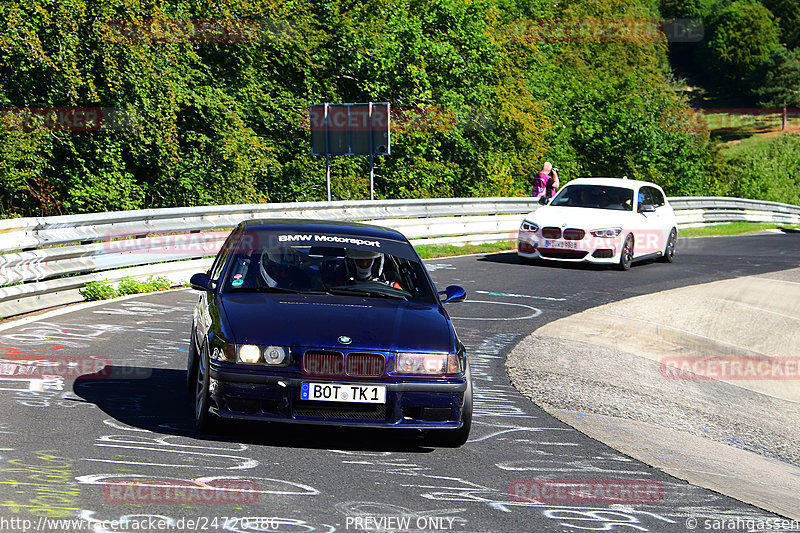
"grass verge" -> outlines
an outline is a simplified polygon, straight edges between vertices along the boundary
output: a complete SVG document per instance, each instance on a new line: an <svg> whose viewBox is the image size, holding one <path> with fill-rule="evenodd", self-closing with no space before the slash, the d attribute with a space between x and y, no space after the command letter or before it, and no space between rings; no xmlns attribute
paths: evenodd
<svg viewBox="0 0 800 533"><path fill-rule="evenodd" d="M450 244L446 245L420 245L414 247L422 259L427 259L450 256L498 252L514 250L516 247L516 241L499 241L499 242L479 244L477 245L454 245Z"/></svg>
<svg viewBox="0 0 800 533"><path fill-rule="evenodd" d="M151 278L143 282L127 277L119 282L117 288L115 288L105 281L91 282L87 284L81 291L86 301L92 301L110 299L120 296L143 293L147 293L165 290L171 288L171 282L167 279L163 277Z"/></svg>

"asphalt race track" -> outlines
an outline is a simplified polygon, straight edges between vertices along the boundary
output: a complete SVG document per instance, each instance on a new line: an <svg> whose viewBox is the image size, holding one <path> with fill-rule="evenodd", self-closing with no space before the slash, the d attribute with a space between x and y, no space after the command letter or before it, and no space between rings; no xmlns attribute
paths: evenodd
<svg viewBox="0 0 800 533"><path fill-rule="evenodd" d="M185 362L192 307L198 295L187 289L111 301L16 325L1 331L0 432L0 531L160 531L449 531L468 532L669 531L712 530L747 531L746 521L780 517L666 475L586 437L543 412L511 388L502 363L514 344L543 324L588 308L637 295L716 280L793 268L800 266L800 235L765 234L753 236L680 240L675 264L647 263L635 265L629 272L583 266L531 266L519 264L512 252L426 261L439 290L456 283L467 288L468 301L447 305L460 337L467 346L475 383L475 418L470 441L460 449L425 448L414 434L399 435L395 432L242 423L228 424L219 436L203 436L194 429L192 399L185 388ZM617 503L566 500L562 497L523 498L539 485L529 480L594 480L593 486L633 483L649 488ZM15 362L52 359L77 361L76 375L61 377L22 376L12 370Z"/></svg>

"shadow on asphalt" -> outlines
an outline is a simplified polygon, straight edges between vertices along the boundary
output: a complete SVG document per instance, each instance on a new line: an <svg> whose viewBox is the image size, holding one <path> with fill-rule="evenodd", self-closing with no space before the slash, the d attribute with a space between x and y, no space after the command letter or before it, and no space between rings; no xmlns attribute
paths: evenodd
<svg viewBox="0 0 800 533"><path fill-rule="evenodd" d="M615 265L596 265L588 263L574 263L540 260L530 264L521 263L515 252L504 252L491 254L478 258L479 262L515 266L521 269L527 269L543 277L560 273L576 272L575 284L591 284L594 280L585 278L583 273L597 273L605 279L613 279L612 284L622 280L647 284L646 292L653 292L652 284L659 284L662 290L751 275L758 275L798 267L800 263L800 246L790 233L776 233L770 234L759 233L755 234L726 237L708 237L678 238L675 263L667 264L654 259L634 262L630 273L620 272ZM633 271L637 276L630 276Z"/></svg>
<svg viewBox="0 0 800 533"><path fill-rule="evenodd" d="M183 370L121 366L109 366L97 373L80 376L74 383L73 390L76 395L93 404L122 424L164 435L181 436L204 440L231 442L280 447L315 449L336 449L352 451L388 451L428 453L434 450L424 445L422 432L413 430L348 428L332 426L320 426L253 421L221 420L214 434L202 434L194 426L194 398L186 390L186 374Z"/></svg>
<svg viewBox="0 0 800 533"><path fill-rule="evenodd" d="M616 265L607 265L582 262L570 262L550 261L538 259L522 262L515 252L504 252L487 255L478 259L479 262L487 262L510 265L516 265L521 267L530 268L534 267L546 269L564 270L605 271L618 269ZM632 264L632 268L642 265L655 262L654 258L642 261L638 261Z"/></svg>

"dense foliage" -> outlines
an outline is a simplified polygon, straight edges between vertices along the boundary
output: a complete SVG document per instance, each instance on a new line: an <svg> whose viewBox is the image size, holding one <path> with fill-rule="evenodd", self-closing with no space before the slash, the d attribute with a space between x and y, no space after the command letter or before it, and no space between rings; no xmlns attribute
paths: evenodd
<svg viewBox="0 0 800 533"><path fill-rule="evenodd" d="M800 135L788 134L771 138L767 141L739 149L735 147L730 149L729 170L731 174L732 194L742 197L775 201L800 205Z"/></svg>
<svg viewBox="0 0 800 533"><path fill-rule="evenodd" d="M782 40L789 49L800 47L800 10L796 0L763 0L763 3L778 20L781 30Z"/></svg>
<svg viewBox="0 0 800 533"><path fill-rule="evenodd" d="M525 194L545 158L554 162L566 179L584 175L623 175L657 181L672 195L727 192L726 178L704 132L692 129L685 103L673 86L665 39L654 34L612 38L552 36L558 21L652 20L659 17L658 4L649 0L344 0L16 0L0 3L0 108L5 108L0 129L0 217L191 205L314 200L325 199L324 159L310 155L307 109L311 103L387 101L399 112L393 132L391 156L376 158L376 196L390 198ZM204 41L155 32L147 38L114 30L133 21L147 21L146 27L170 28L186 20L244 24L256 38L226 42ZM107 121L97 132L21 125L19 108L102 108ZM367 157L334 157L332 177L334 199L368 198ZM698 11L717 12L715 0L695 0ZM115 124L107 110L114 110L123 119Z"/></svg>
<svg viewBox="0 0 800 533"><path fill-rule="evenodd" d="M690 39L685 42L678 40L670 43L670 60L680 75L689 77L693 82L713 89L721 96L748 105L754 104L758 98L752 94L752 90L762 86L776 54L781 50L800 53L800 12L796 0L660 0L660 9L662 16L668 19L691 20L703 29L701 39Z"/></svg>
<svg viewBox="0 0 800 533"><path fill-rule="evenodd" d="M733 3L721 12L711 28L710 38L704 42L707 56L706 63L718 83L740 83L746 79L768 59L780 43L780 29L774 16L764 5L748 0L740 0Z"/></svg>
<svg viewBox="0 0 800 533"><path fill-rule="evenodd" d="M702 95L694 104L704 106L706 113L714 113L716 108L739 109L744 116L753 107L782 108L782 128L787 129L787 120L796 132L797 110L800 106L800 11L796 0L660 0L660 12L666 18L691 19L704 29L703 38L688 42L669 42L669 55L673 69ZM800 186L800 135L774 136L768 133L760 133L750 142L740 142L743 134L720 131L715 133L715 142L710 146L712 161L711 175L716 177L720 193L792 203L798 203L797 191ZM728 124L734 123L737 113L731 112ZM726 146L719 141L730 140L733 146Z"/></svg>

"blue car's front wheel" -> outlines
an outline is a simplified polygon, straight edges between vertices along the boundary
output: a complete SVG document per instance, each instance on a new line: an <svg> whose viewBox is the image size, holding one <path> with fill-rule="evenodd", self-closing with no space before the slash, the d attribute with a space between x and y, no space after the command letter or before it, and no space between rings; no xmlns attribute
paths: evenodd
<svg viewBox="0 0 800 533"><path fill-rule="evenodd" d="M188 394L192 394L196 391L197 369L199 356L198 356L195 343L194 323L190 335L190 341L187 359L187 367L186 386Z"/></svg>
<svg viewBox="0 0 800 533"><path fill-rule="evenodd" d="M209 372L209 357L207 345L205 342L199 355L196 367L195 394L195 421L197 429L206 433L213 432L216 427L216 416L209 411L210 396L209 385L210 381Z"/></svg>

